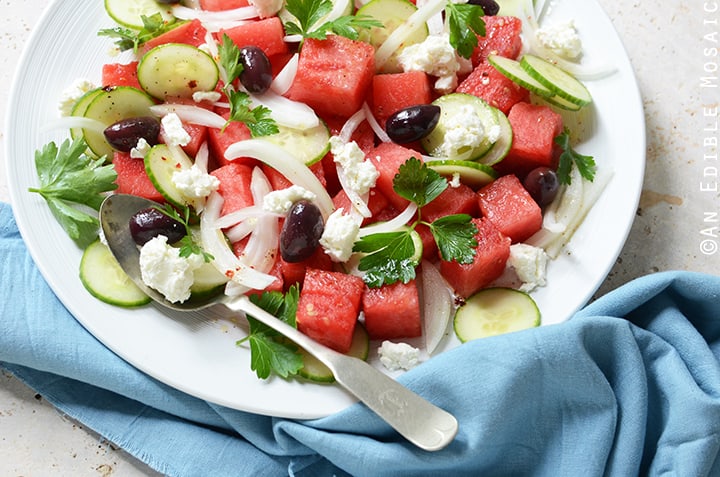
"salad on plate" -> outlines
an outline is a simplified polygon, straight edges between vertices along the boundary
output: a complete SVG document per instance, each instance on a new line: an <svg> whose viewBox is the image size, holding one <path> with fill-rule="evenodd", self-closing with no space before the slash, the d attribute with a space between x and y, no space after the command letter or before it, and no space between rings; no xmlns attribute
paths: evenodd
<svg viewBox="0 0 720 477"><path fill-rule="evenodd" d="M125 276L102 239L97 212L107 194L131 194L154 200L158 205L138 212L127 225L139 248L143 281L173 302L202 299L214 294L248 295L262 307L328 347L365 359L374 354L389 372L409 369L436 352L444 339L464 341L541 325L541 312L532 297L533 290L547 285L545 269L570 239L612 175L589 156L576 151L593 98L583 83L612 73L611 69L590 70L582 65L582 43L573 22L540 26L549 3L427 0L285 0L208 0L177 2L105 0L105 11L118 25L97 32L112 51L96 81L79 78L59 99L62 118L50 126L67 128L69 138L59 145L52 141L35 153L39 185L29 190L43 195L56 219L84 253L79 267L81 281L90 294L107 303L128 308L145 306L151 300ZM236 344L250 349L251 367L260 378L299 376L321 382L333 382L333 374L294 345L249 317L249 333Z"/></svg>

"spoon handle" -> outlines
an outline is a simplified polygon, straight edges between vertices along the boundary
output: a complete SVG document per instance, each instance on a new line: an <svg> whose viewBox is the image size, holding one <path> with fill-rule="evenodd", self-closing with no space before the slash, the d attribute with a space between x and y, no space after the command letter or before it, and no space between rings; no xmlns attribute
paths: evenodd
<svg viewBox="0 0 720 477"><path fill-rule="evenodd" d="M452 441L458 431L458 423L454 416L431 403L362 360L341 354L313 340L254 304L246 296L227 302L226 306L235 311L241 311L264 323L293 341L322 362L333 372L337 382L354 395L409 441L424 450L433 451L442 449Z"/></svg>

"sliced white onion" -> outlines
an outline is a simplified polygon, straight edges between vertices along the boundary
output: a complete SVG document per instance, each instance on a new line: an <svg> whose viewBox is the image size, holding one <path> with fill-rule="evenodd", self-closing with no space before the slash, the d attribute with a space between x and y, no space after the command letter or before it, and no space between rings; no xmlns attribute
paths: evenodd
<svg viewBox="0 0 720 477"><path fill-rule="evenodd" d="M303 130L315 127L320 124L320 120L313 110L307 105L303 103L291 100L270 90L262 95L250 95L252 107L260 105L267 107L271 111L270 116L280 125L295 129Z"/></svg>
<svg viewBox="0 0 720 477"><path fill-rule="evenodd" d="M276 261L279 234L278 219L275 215L267 213L258 217L255 228L251 234L246 246L239 259L250 267L260 272L266 273L270 271ZM273 189L261 168L255 167L252 173L250 189L255 204L262 204L264 196Z"/></svg>
<svg viewBox="0 0 720 477"><path fill-rule="evenodd" d="M427 260L423 260L421 267L422 293L422 310L426 351L429 355L435 350L442 339L446 334L449 322L454 310L454 298L450 286L434 265Z"/></svg>
<svg viewBox="0 0 720 477"><path fill-rule="evenodd" d="M164 103L162 104L154 105L150 107L151 112L156 115L161 117L174 112L184 122L218 129L222 129L227 121L223 117L216 113L205 108L193 105L183 104Z"/></svg>
<svg viewBox="0 0 720 477"><path fill-rule="evenodd" d="M354 208L361 216L366 218L371 216L372 214L368 206L369 193L361 195L356 192L353 188L349 186L346 174L345 174L344 170L340 164L336 164L337 175L340 184Z"/></svg>
<svg viewBox="0 0 720 477"><path fill-rule="evenodd" d="M406 208L402 212L392 219L386 222L376 223L360 228L358 237L363 237L371 234L380 233L393 232L398 230L414 218L417 211L417 206L414 202L410 202Z"/></svg>
<svg viewBox="0 0 720 477"><path fill-rule="evenodd" d="M225 234L228 240L232 243L240 241L247 237L252 233L255 228L257 222L254 218L250 218L241 222L227 230Z"/></svg>
<svg viewBox="0 0 720 477"><path fill-rule="evenodd" d="M260 17L257 8L253 6L249 6L223 11L211 11L199 10L179 5L172 6L173 15L177 18L184 20L188 20L197 19L204 23L221 22L228 22L242 20L247 20Z"/></svg>
<svg viewBox="0 0 720 477"><path fill-rule="evenodd" d="M369 107L367 103L364 103L362 108L365 113L365 117L375 134L381 141L386 143L392 141L389 137L382 126L378 123Z"/></svg>
<svg viewBox="0 0 720 477"><path fill-rule="evenodd" d="M299 60L299 54L295 53L286 64L281 71L277 74L272 83L271 86L272 91L279 95L285 94L290 88L295 78L297 71Z"/></svg>
<svg viewBox="0 0 720 477"><path fill-rule="evenodd" d="M429 18L426 23L428 28L429 35L438 35L444 33L445 27L442 13L438 11L438 13ZM421 8L428 3L428 0L417 0L416 3L417 7Z"/></svg>
<svg viewBox="0 0 720 477"><path fill-rule="evenodd" d="M214 257L213 265L221 272L230 278L230 289L237 293L238 288L263 290L275 281L276 277L252 269L241 262L228 246L223 233L215 224L218 219L224 200L219 193L213 191L208 198L204 212L201 216L200 233L203 249Z"/></svg>
<svg viewBox="0 0 720 477"><path fill-rule="evenodd" d="M254 20L250 19L248 20L211 20L203 21L203 26L207 29L209 33L216 33L222 30L226 30L253 22Z"/></svg>
<svg viewBox="0 0 720 477"><path fill-rule="evenodd" d="M249 219L255 219L269 215L277 217L281 216L278 214L274 214L263 209L262 205L252 205L224 215L217 220L215 225L219 228L223 229L234 226Z"/></svg>
<svg viewBox="0 0 720 477"><path fill-rule="evenodd" d="M292 184L298 185L315 194L317 203L324 218L328 217L334 209L332 200L324 186L307 166L301 161L279 146L259 138L240 141L229 146L225 153L226 159L233 160L242 157L251 157L259 160L274 168L289 180Z"/></svg>
<svg viewBox="0 0 720 477"><path fill-rule="evenodd" d="M365 108L362 108L355 113L344 123L338 136L344 143L350 142L352 135L362 122L366 120L366 112Z"/></svg>
<svg viewBox="0 0 720 477"><path fill-rule="evenodd" d="M299 43L303 41L303 39L302 35L298 34L293 34L295 35L286 35L283 37L283 41L287 43Z"/></svg>
<svg viewBox="0 0 720 477"><path fill-rule="evenodd" d="M196 154L194 164L204 173L208 173L209 153L209 149L208 145L205 140L200 146Z"/></svg>
<svg viewBox="0 0 720 477"><path fill-rule="evenodd" d="M67 116L47 123L42 126L41 132L51 131L57 129L63 129L80 128L89 130L97 133L102 134L107 127L107 125L100 121L89 118L77 116Z"/></svg>

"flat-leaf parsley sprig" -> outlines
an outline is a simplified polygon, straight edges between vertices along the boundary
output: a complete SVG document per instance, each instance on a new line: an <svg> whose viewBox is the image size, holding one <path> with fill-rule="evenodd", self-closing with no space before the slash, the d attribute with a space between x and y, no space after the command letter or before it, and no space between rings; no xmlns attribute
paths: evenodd
<svg viewBox="0 0 720 477"><path fill-rule="evenodd" d="M286 339L278 332L248 315L250 330L248 336L237 342L238 346L249 342L251 357L251 368L260 379L267 379L272 372L284 378L297 374L303 366L303 360L298 348L295 344ZM299 291L297 285L292 285L285 294L276 291L264 292L260 295L251 295L250 299L253 303L292 327L296 327L296 315L299 298Z"/></svg>
<svg viewBox="0 0 720 477"><path fill-rule="evenodd" d="M45 199L53 215L66 232L81 248L85 248L98 237L99 225L97 214L86 213L76 206L85 206L98 211L105 197L104 193L116 189L117 173L112 165L105 164L105 157L94 159L86 155L87 145L83 139L77 139L71 142L68 138L58 147L54 141L35 152L35 164L40 184L39 188L29 188L30 192L38 193Z"/></svg>
<svg viewBox="0 0 720 477"><path fill-rule="evenodd" d="M432 222L422 221L422 208L440 195L448 186L447 180L416 158L412 156L401 166L393 181L393 188L399 195L415 203L418 207L417 220L408 227L400 231L370 234L359 239L352 250L367 254L360 259L358 269L365 272L364 279L368 286L376 287L401 281L405 284L416 277L415 269L419 262L414 228L421 224L428 226L439 249L441 257L445 261L455 260L460 263L471 263L474 259L478 243L475 237L477 230L470 215L464 214L447 215Z"/></svg>
<svg viewBox="0 0 720 477"><path fill-rule="evenodd" d="M344 15L334 20L328 21L316 27L314 26L332 10L332 2L328 0L286 0L286 10L293 15L298 22L290 21L284 24L287 35L298 35L303 38L326 39L328 32L355 40L359 37L358 29L375 27L382 28L384 24L366 15Z"/></svg>
<svg viewBox="0 0 720 477"><path fill-rule="evenodd" d="M103 29L98 32L98 36L104 36L116 38L115 44L120 51L132 50L137 54L139 47L148 41L159 36L175 27L176 25L175 19L165 20L159 12L150 16L141 15L141 19L143 23L143 28L139 30L121 27L117 27L109 29Z"/></svg>
<svg viewBox="0 0 720 477"><path fill-rule="evenodd" d="M566 128L561 134L554 139L554 142L561 147L563 151L560 156L557 172L558 179L561 184L571 184L571 178L570 172L573 164L575 164L581 176L586 180L593 182L596 170L596 164L592 156L580 154L573 149L570 143L570 135Z"/></svg>
<svg viewBox="0 0 720 477"><path fill-rule="evenodd" d="M193 215L191 209L187 205L183 206L179 210L169 203L164 205L155 207L160 212L182 224L184 226L186 234L178 243L180 251L179 256L186 258L193 254L201 255L206 263L211 262L214 258L212 255L206 252L193 240L190 225L191 219Z"/></svg>
<svg viewBox="0 0 720 477"><path fill-rule="evenodd" d="M486 32L483 18L484 12L481 6L468 3L462 4L458 3L448 2L445 11L448 25L450 42L460 56L467 59L471 57L473 51L478 44L477 36L485 36Z"/></svg>

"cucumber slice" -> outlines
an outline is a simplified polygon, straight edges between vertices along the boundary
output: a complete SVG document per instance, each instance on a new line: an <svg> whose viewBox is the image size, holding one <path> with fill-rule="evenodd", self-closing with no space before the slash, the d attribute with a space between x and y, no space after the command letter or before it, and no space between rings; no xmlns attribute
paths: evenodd
<svg viewBox="0 0 720 477"><path fill-rule="evenodd" d="M187 203L183 195L177 188L172 179L174 172L191 168L193 163L185 156L174 154L168 146L164 144L158 144L150 149L145 156L144 160L145 168L149 178L155 187L163 196L167 201L174 205L183 207Z"/></svg>
<svg viewBox="0 0 720 477"><path fill-rule="evenodd" d="M142 58L138 66L138 80L143 89L153 97L163 100L170 98L191 98L194 92L201 91L213 91L219 80L219 72L217 64L209 54L191 45L176 43L167 43L156 47L147 52Z"/></svg>
<svg viewBox="0 0 720 477"><path fill-rule="evenodd" d="M361 30L359 39L371 44L376 50L382 45L392 32L405 22L411 15L417 11L417 7L408 0L372 0L357 11L356 16L366 15L382 23L382 28L376 27ZM383 73L395 73L403 71L396 57L403 48L398 48L382 66L379 71ZM409 45L423 42L428 35L428 30L426 24L410 34L402 44L403 47Z"/></svg>
<svg viewBox="0 0 720 477"><path fill-rule="evenodd" d="M444 152L446 148L446 141L450 141L448 131L451 125L457 123L457 118L461 116L465 107L469 106L478 117L486 133L496 127L501 127L496 110L480 98L470 94L462 93L452 93L440 97L431 103L441 108L441 114L437 125L428 135L421 140L421 145L430 156L441 157L451 160L474 160L483 156L495 145L486 137L476 146L465 146L454 148L454 152L449 155Z"/></svg>
<svg viewBox="0 0 720 477"><path fill-rule="evenodd" d="M152 300L133 283L120 266L106 245L98 239L87 247L83 253L80 264L79 276L82 283L91 295L109 304L125 307L134 307L147 304Z"/></svg>
<svg viewBox="0 0 720 477"><path fill-rule="evenodd" d="M460 181L473 189L477 189L493 181L497 178L497 172L489 166L475 161L445 160L437 160L433 161L427 161L426 164L430 169L434 170L443 176L450 177L457 173L460 177Z"/></svg>
<svg viewBox="0 0 720 477"><path fill-rule="evenodd" d="M303 367L299 370L298 374L305 378L316 382L331 383L335 381L333 374L324 364L301 348L300 349L303 361ZM364 327L360 323L356 323L354 332L351 347L347 355L366 360L369 352L369 337Z"/></svg>
<svg viewBox="0 0 720 477"><path fill-rule="evenodd" d="M500 133L498 138L489 151L477 161L483 164L489 166L496 164L504 159L511 149L513 138L513 134L512 127L506 115L501 111L496 109L495 111L500 129Z"/></svg>
<svg viewBox="0 0 720 477"><path fill-rule="evenodd" d="M93 96L84 113L84 117L96 120L108 126L120 120L135 117L152 115L149 108L156 103L148 94L136 88L127 86L103 88L100 93ZM99 157L104 156L112 156L114 150L106 140L103 133L83 128L83 135L88 146L93 153Z"/></svg>
<svg viewBox="0 0 720 477"><path fill-rule="evenodd" d="M105 0L104 5L107 14L116 22L121 25L132 29L141 30L143 27L142 16L151 16L159 13L165 21L173 19L172 10L168 7L163 7L154 0Z"/></svg>
<svg viewBox="0 0 720 477"><path fill-rule="evenodd" d="M571 103L580 106L584 106L592 102L592 98L586 87L578 80L562 69L535 55L527 54L520 59L520 65L531 77L535 79L551 91L558 97Z"/></svg>
<svg viewBox="0 0 720 477"><path fill-rule="evenodd" d="M539 96L547 98L556 95L550 89L536 79L529 75L527 71L522 67L518 61L500 56L492 54L488 56L488 62L498 70L502 74L522 87Z"/></svg>
<svg viewBox="0 0 720 477"><path fill-rule="evenodd" d="M555 106L562 109L572 111L579 111L583 106L568 101L561 97L557 95L549 98L543 98L541 99L550 105Z"/></svg>
<svg viewBox="0 0 720 477"><path fill-rule="evenodd" d="M461 342L512 332L539 326L541 319L541 314L534 300L526 293L510 288L497 287L484 289L469 297L463 305L457 309L454 319L454 330Z"/></svg>
<svg viewBox="0 0 720 477"><path fill-rule="evenodd" d="M76 102L71 111L71 116L76 117L84 117L87 110L92 101L100 94L103 92L103 88L97 88L83 94ZM71 139L77 139L83 137L83 129L78 127L70 129Z"/></svg>
<svg viewBox="0 0 720 477"><path fill-rule="evenodd" d="M330 149L329 138L330 140L330 132L327 126L321 122L318 126L303 130L278 125L279 132L268 136L263 136L263 139L276 145L281 147L300 160L305 164L309 166L318 162L325 156Z"/></svg>
<svg viewBox="0 0 720 477"><path fill-rule="evenodd" d="M198 300L203 300L221 293L224 289L225 285L229 279L223 274L210 262L206 262L198 268L193 271L193 283L190 289L191 295L189 301Z"/></svg>

